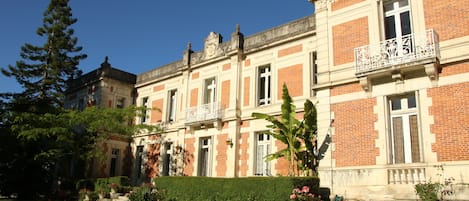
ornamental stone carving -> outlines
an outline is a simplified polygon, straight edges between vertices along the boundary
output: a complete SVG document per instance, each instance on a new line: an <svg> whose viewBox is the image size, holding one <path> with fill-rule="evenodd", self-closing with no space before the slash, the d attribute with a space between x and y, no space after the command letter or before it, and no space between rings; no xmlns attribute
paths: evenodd
<svg viewBox="0 0 469 201"><path fill-rule="evenodd" d="M214 32L210 32L209 36L206 38L205 43L204 51L205 59L211 58L217 55L217 52L219 48L219 44L222 42L222 38L220 34Z"/></svg>

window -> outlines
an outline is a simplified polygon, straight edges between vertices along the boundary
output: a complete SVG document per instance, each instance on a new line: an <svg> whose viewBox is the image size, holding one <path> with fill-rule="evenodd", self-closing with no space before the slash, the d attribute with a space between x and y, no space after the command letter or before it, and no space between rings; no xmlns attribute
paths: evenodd
<svg viewBox="0 0 469 201"><path fill-rule="evenodd" d="M411 19L409 1L407 0L395 0L391 1L384 2L384 21L385 37L386 41L385 45L387 53L388 58L392 61L397 62L405 55L412 53L414 47L411 35L412 31L411 24Z"/></svg>
<svg viewBox="0 0 469 201"><path fill-rule="evenodd" d="M259 132L255 134L256 140L256 148L255 153L256 151L255 160L255 166L254 171L255 169L255 175L262 176L269 176L271 175L270 166L270 162L265 161L265 157L271 152L270 147L271 145L270 136Z"/></svg>
<svg viewBox="0 0 469 201"><path fill-rule="evenodd" d="M205 137L200 139L199 148L200 146L198 165L198 176L210 176L211 172L211 156L212 152L211 147L211 138L209 137Z"/></svg>
<svg viewBox="0 0 469 201"><path fill-rule="evenodd" d="M204 85L204 104L214 103L216 100L216 82L215 78L208 78L210 79L206 79Z"/></svg>
<svg viewBox="0 0 469 201"><path fill-rule="evenodd" d="M271 103L271 72L270 65L266 65L258 68L258 105L267 105Z"/></svg>
<svg viewBox="0 0 469 201"><path fill-rule="evenodd" d="M142 99L142 103L141 107L144 107L142 108L141 117L141 123L145 123L147 121L148 101L148 97L143 97Z"/></svg>
<svg viewBox="0 0 469 201"><path fill-rule="evenodd" d="M396 38L400 38L406 35L411 34L411 27L410 8L408 0L391 0L393 1L388 1L384 3L385 23L384 21L385 33L385 38L387 39Z"/></svg>
<svg viewBox="0 0 469 201"><path fill-rule="evenodd" d="M119 160L120 150L118 149L112 149L111 152L110 170L109 175L110 177L117 176L118 174Z"/></svg>
<svg viewBox="0 0 469 201"><path fill-rule="evenodd" d="M408 94L406 95L393 97L389 98L390 121L391 133L389 141L390 143L390 163L392 164L421 162L421 151L418 121L418 114L417 103L415 94Z"/></svg>
<svg viewBox="0 0 469 201"><path fill-rule="evenodd" d="M175 88L174 90L170 90L168 93L168 99L167 116L167 121L170 122L174 122L176 117L176 113L177 97L177 91Z"/></svg>
<svg viewBox="0 0 469 201"><path fill-rule="evenodd" d="M174 170L173 165L174 167L172 160L173 162L172 151L172 143L165 143L164 146L164 151L162 157L163 166L162 169L162 176L169 176L174 175L173 172Z"/></svg>
<svg viewBox="0 0 469 201"><path fill-rule="evenodd" d="M116 104L116 108L124 108L125 106L125 98L121 97L123 98L118 98Z"/></svg>
<svg viewBox="0 0 469 201"><path fill-rule="evenodd" d="M318 81L317 78L318 80L317 75L318 75L317 62L317 52L315 51L310 53L311 62L310 66L311 64L311 75L312 83L313 85L317 85Z"/></svg>
<svg viewBox="0 0 469 201"><path fill-rule="evenodd" d="M144 146L140 145L136 147L136 155L135 157L136 161L135 166L137 171L136 174L136 175L139 180L142 176L142 172L143 174L145 170L145 167L143 167L143 157L144 153L143 152Z"/></svg>

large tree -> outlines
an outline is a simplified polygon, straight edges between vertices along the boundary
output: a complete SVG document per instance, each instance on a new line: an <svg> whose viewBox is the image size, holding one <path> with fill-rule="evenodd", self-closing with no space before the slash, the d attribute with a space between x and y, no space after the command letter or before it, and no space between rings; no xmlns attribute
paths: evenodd
<svg viewBox="0 0 469 201"><path fill-rule="evenodd" d="M77 67L81 59L86 59L86 55L81 53L82 47L77 46L77 39L74 35L74 31L71 27L78 20L72 17L72 11L67 0L51 0L44 14L42 26L38 28L36 33L45 40L43 45L23 44L20 54L21 58L16 64L0 69L4 75L15 78L24 90L20 92L0 94L1 108L2 108L0 129L2 142L0 146L0 153L3 157L0 166L0 194L17 193L21 196L32 197L48 192L53 181L54 168L58 161L65 156L60 148L70 144L76 135L68 132L69 128L65 128L66 120L62 107L64 99L63 92L65 91L68 79L74 78L82 73Z"/></svg>
<svg viewBox="0 0 469 201"><path fill-rule="evenodd" d="M86 54L81 54L82 47L77 45L77 37L74 37L74 31L71 27L78 20L72 17L72 10L68 4L68 0L51 0L44 14L43 25L37 29L37 33L40 37L45 38L45 44L38 46L27 43L22 46L20 54L22 59L16 62L16 65L9 65L7 69L2 69L2 73L7 76L16 78L17 82L22 86L24 90L20 95L31 101L59 106L63 106L63 93L66 88L66 79L74 78L82 73L78 68L79 61L86 58Z"/></svg>

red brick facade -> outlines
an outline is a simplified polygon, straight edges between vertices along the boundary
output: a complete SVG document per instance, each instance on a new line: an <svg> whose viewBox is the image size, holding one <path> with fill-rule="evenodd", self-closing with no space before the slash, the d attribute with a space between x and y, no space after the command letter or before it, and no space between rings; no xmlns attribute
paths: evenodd
<svg viewBox="0 0 469 201"><path fill-rule="evenodd" d="M243 99L243 106L249 106L250 92L250 77L246 77L244 78Z"/></svg>
<svg viewBox="0 0 469 201"><path fill-rule="evenodd" d="M443 67L440 76L441 77L447 76L454 75L462 73L469 73L469 62L465 62L467 63L463 63L447 66Z"/></svg>
<svg viewBox="0 0 469 201"><path fill-rule="evenodd" d="M216 146L217 154L215 159L217 164L216 169L217 175L215 176L222 176L220 177L226 176L227 168L227 154L228 144L227 146L226 141L228 138L228 134L219 134L221 135L217 135L217 140L218 142Z"/></svg>
<svg viewBox="0 0 469 201"><path fill-rule="evenodd" d="M363 89L360 85L359 83L350 83L352 84L341 85L335 86L331 88L331 96L335 96L340 95L357 92L363 91Z"/></svg>
<svg viewBox="0 0 469 201"><path fill-rule="evenodd" d="M184 171L184 175L191 176L192 176L194 172L194 168L195 162L193 156L194 153L196 153L195 150L195 138L186 138L185 141L185 151L188 151L186 152L192 155L192 157L190 158L186 158L185 161Z"/></svg>
<svg viewBox="0 0 469 201"><path fill-rule="evenodd" d="M335 159L337 167L353 166L374 165L376 164L376 158L379 154L379 150L376 146L375 141L378 137L378 133L374 128L374 124L377 120L377 115L373 113L373 108L376 104L376 99L372 98L345 102L344 102L331 105L331 108L335 115L335 133L332 137L332 140L335 145L335 150L332 155L333 159Z"/></svg>
<svg viewBox="0 0 469 201"><path fill-rule="evenodd" d="M248 165L249 158L249 154L250 152L248 139L249 137L249 133L241 133L241 142L239 146L240 151L239 156L239 172L240 176L246 176L248 175L248 171L249 163Z"/></svg>
<svg viewBox="0 0 469 201"><path fill-rule="evenodd" d="M190 96L190 107L194 107L197 106L198 102L198 88L193 88L195 89L191 89Z"/></svg>
<svg viewBox="0 0 469 201"><path fill-rule="evenodd" d="M149 145L148 146L148 157L146 167L146 176L149 178L153 178L159 175L159 163L160 161L158 160L160 156L160 144L151 144Z"/></svg>
<svg viewBox="0 0 469 201"><path fill-rule="evenodd" d="M430 113L434 118L434 123L431 127L431 133L435 135L436 140L432 147L432 151L436 152L438 162L449 161L469 160L469 82L429 89L428 92L428 96L432 98L432 105L430 108Z"/></svg>
<svg viewBox="0 0 469 201"><path fill-rule="evenodd" d="M284 82L287 86L291 97L295 97L302 96L303 94L303 65L301 64L297 64L288 67L282 68L278 70L278 89L277 93L278 95L278 99L281 100L282 98L282 92Z"/></svg>
<svg viewBox="0 0 469 201"><path fill-rule="evenodd" d="M434 0L423 0L424 8L426 29L434 29L439 35L439 40L442 41L452 39L469 35L469 29L467 26L469 23L469 17L467 17L469 10L469 1L465 0L446 0L442 1Z"/></svg>
<svg viewBox="0 0 469 201"><path fill-rule="evenodd" d="M365 0L335 0L333 4L332 2L332 10L334 11L350 6L361 2Z"/></svg>
<svg viewBox="0 0 469 201"><path fill-rule="evenodd" d="M287 159L283 157L282 158L276 159L276 162L275 169L279 175L286 176L288 175L289 163ZM275 142L275 147L278 149L276 150L281 150L287 147L284 143L278 140L274 140Z"/></svg>
<svg viewBox="0 0 469 201"><path fill-rule="evenodd" d="M303 49L303 48L302 44L298 44L300 45L297 45L283 49L282 49L278 51L278 55L279 59L281 57L287 56L292 54L301 52Z"/></svg>
<svg viewBox="0 0 469 201"><path fill-rule="evenodd" d="M151 114L150 123L155 123L160 122L164 119L162 119L162 114L161 110L163 109L163 99L160 99L152 101L152 107Z"/></svg>
<svg viewBox="0 0 469 201"><path fill-rule="evenodd" d="M222 108L228 108L231 106L229 105L230 99L230 80L224 80L221 85L221 104Z"/></svg>
<svg viewBox="0 0 469 201"><path fill-rule="evenodd" d="M332 27L333 43L334 65L338 65L348 63L354 61L354 48L369 44L369 34L368 17L364 17L344 23L336 25Z"/></svg>
<svg viewBox="0 0 469 201"><path fill-rule="evenodd" d="M157 92L163 90L165 86L163 85L158 85L153 87L153 92Z"/></svg>

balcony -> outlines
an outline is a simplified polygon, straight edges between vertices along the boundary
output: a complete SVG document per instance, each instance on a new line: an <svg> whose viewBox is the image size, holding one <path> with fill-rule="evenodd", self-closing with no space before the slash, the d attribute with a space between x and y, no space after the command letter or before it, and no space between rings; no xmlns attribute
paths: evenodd
<svg viewBox="0 0 469 201"><path fill-rule="evenodd" d="M219 102L213 102L215 103L211 103L200 105L195 107L187 108L186 111L186 118L185 123L186 125L203 124L208 123L215 122L220 119L221 119L221 110L222 112L221 106Z"/></svg>
<svg viewBox="0 0 469 201"><path fill-rule="evenodd" d="M430 29L423 33L414 33L402 37L385 40L377 44L372 44L356 48L354 51L355 57L356 77L360 78L372 75L377 75L390 72L401 71L405 68L409 68L428 64L432 64L424 67L427 74L432 80L436 77L435 72L430 72L436 70L435 64L437 64L439 56L438 35L434 30Z"/></svg>

